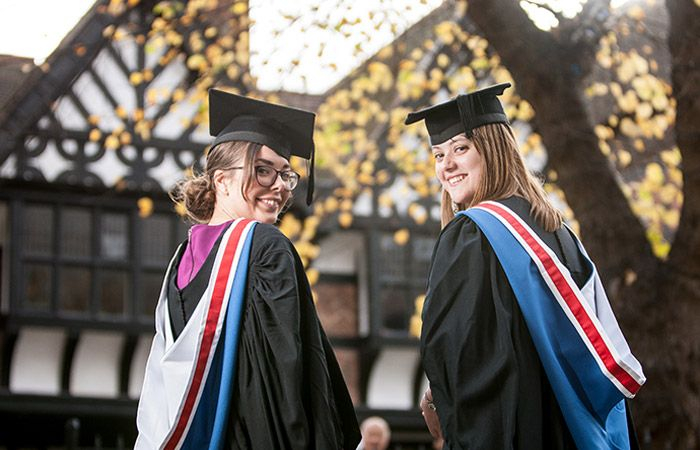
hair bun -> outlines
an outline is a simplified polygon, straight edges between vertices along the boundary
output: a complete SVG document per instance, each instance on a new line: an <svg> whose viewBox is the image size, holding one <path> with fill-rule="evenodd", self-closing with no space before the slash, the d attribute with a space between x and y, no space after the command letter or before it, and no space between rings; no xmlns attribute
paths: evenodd
<svg viewBox="0 0 700 450"><path fill-rule="evenodd" d="M216 195L210 178L208 174L204 173L178 182L173 188L170 193L170 197L174 202L184 204L185 210L188 218L193 221L199 223L206 223L211 219L214 209L216 199Z"/></svg>

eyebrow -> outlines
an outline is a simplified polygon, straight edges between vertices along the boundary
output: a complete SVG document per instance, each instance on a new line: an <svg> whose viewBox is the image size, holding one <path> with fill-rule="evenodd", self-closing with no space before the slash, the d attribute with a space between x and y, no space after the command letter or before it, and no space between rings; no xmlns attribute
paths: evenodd
<svg viewBox="0 0 700 450"><path fill-rule="evenodd" d="M468 142L467 138L463 137L459 138L454 138L454 137L448 139L449 143L450 146L460 144L468 143ZM435 145L436 146L431 146L431 151L432 151L440 150L440 145L443 145L444 143L443 144ZM461 141L457 143L457 139L461 139Z"/></svg>
<svg viewBox="0 0 700 450"><path fill-rule="evenodd" d="M257 157L259 158L256 158L255 162L260 162L268 165L273 167L275 166L273 162L269 160L263 158ZM289 169L291 166L287 163L282 166L283 171L284 170Z"/></svg>

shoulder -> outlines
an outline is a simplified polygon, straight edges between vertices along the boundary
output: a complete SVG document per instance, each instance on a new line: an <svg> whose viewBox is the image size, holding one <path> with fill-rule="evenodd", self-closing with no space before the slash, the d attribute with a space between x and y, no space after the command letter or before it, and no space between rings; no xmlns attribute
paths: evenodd
<svg viewBox="0 0 700 450"><path fill-rule="evenodd" d="M251 253L252 261L258 263L268 260L275 255L279 256L280 254L285 255L293 260L296 254L296 250L290 240L277 228L273 224L257 223L253 232L251 247Z"/></svg>
<svg viewBox="0 0 700 450"><path fill-rule="evenodd" d="M430 278L434 279L445 274L449 267L457 266L463 268L467 260L472 264L483 259L485 250L484 246L490 247L482 232L471 218L463 214L459 214L443 228L436 243L431 260Z"/></svg>
<svg viewBox="0 0 700 450"><path fill-rule="evenodd" d="M464 214L459 214L442 229L437 241L436 248L443 247L447 249L456 249L455 244L460 243L464 244L480 238L481 232L476 223L471 218ZM462 245L457 246L461 247Z"/></svg>
<svg viewBox="0 0 700 450"><path fill-rule="evenodd" d="M278 228L273 225L264 223L257 223L253 232L253 247L264 248L265 250L269 250L289 248L293 247L291 242Z"/></svg>

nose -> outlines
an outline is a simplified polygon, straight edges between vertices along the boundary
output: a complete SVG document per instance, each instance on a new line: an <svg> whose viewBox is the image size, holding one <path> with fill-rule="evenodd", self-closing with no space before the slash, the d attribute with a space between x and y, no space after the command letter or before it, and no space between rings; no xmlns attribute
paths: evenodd
<svg viewBox="0 0 700 450"><path fill-rule="evenodd" d="M443 164L443 170L449 171L456 167L454 159L452 154L450 153L446 153L443 157L442 166Z"/></svg>
<svg viewBox="0 0 700 450"><path fill-rule="evenodd" d="M283 181L281 176L278 172L274 182L272 186L270 186L270 189L276 192L279 191L283 191L286 189L284 181Z"/></svg>

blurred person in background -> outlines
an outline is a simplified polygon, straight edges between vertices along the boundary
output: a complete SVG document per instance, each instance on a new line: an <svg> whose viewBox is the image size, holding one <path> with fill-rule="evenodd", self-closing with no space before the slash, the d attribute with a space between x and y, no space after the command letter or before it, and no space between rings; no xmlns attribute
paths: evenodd
<svg viewBox="0 0 700 450"><path fill-rule="evenodd" d="M389 425L383 418L376 416L371 416L364 420L360 426L362 440L357 450L385 450L388 448L391 438L391 431Z"/></svg>

